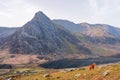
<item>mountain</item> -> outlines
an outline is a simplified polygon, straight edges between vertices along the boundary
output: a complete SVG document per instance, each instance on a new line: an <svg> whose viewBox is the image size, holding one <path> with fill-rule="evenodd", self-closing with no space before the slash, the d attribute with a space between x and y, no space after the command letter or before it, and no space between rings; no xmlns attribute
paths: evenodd
<svg viewBox="0 0 120 80"><path fill-rule="evenodd" d="M54 60L64 59L67 58L74 59L93 58L107 56L111 56L113 57L119 55L120 45L120 29L109 25L103 24L92 24L84 23L76 24L70 21L64 20L52 20L46 16L43 12L40 11L36 13L32 20L28 22L24 25L22 27L15 29L17 30L12 31L12 28L11 31L12 33L5 37L1 38L0 39L0 63L7 64L17 64L36 63L43 63L47 61ZM5 32L7 33L10 31L9 30Z"/></svg>
<svg viewBox="0 0 120 80"><path fill-rule="evenodd" d="M68 29L70 31L76 33L74 32L79 32L85 34L89 36L93 36L91 35L95 36L99 35L97 36L103 36L103 34L107 35L111 35L116 37L119 38L120 38L120 28L119 28L105 24L95 24L83 23L77 24L73 22L66 20L61 20L57 19L59 20L56 19L52 21L55 23L63 26L64 26L64 28ZM99 34L100 31L101 34Z"/></svg>
<svg viewBox="0 0 120 80"><path fill-rule="evenodd" d="M99 42L104 43L108 43L113 44L111 43L116 43L120 42L120 28L117 28L109 25L103 24L92 24L84 23L76 24L70 21L64 20L54 20L53 19L54 23L64 26L64 28L65 28L74 33L78 35L80 34L80 35L84 34L83 35L87 37L85 38L89 38L89 41L97 43Z"/></svg>
<svg viewBox="0 0 120 80"><path fill-rule="evenodd" d="M25 54L38 54L45 55L58 54L64 56L65 53L77 53L85 55L87 55L91 54L90 50L83 46L83 45L78 38L71 33L67 30L65 29L60 25L55 24L55 23L46 16L43 12L40 11L36 13L32 20L27 23L22 27L18 29L15 33L8 37L4 39L1 45L1 50L8 50L9 53L20 54L18 53Z"/></svg>
<svg viewBox="0 0 120 80"><path fill-rule="evenodd" d="M72 32L81 32L84 28L82 26L81 28L79 24L75 24L74 22L66 20L54 19L53 22L55 23L63 26L68 30Z"/></svg>
<svg viewBox="0 0 120 80"><path fill-rule="evenodd" d="M98 34L98 37L104 36L108 36L111 37L109 36L113 37L111 36L118 38L120 38L120 28L117 28L109 25L103 24L92 24L84 23L80 23L80 26L83 27L84 27L84 34L91 36L94 35L92 36L97 36ZM95 34L95 32L96 32L96 33ZM99 34L100 33L102 34Z"/></svg>
<svg viewBox="0 0 120 80"><path fill-rule="evenodd" d="M109 56L113 55L120 54L119 52L120 48L120 28L116 28L116 27L104 24L94 24L84 23L76 24L70 21L66 20L54 20L53 19L54 23L64 26L64 28L65 28L70 31L79 38L84 45L93 53L96 55L101 56ZM71 22L73 26L74 25L73 27L71 26ZM72 27L72 29L70 28ZM75 30L76 29L78 30Z"/></svg>
<svg viewBox="0 0 120 80"><path fill-rule="evenodd" d="M3 38L9 36L15 32L15 30L16 32L18 28L12 28L4 27L0 27L0 38Z"/></svg>

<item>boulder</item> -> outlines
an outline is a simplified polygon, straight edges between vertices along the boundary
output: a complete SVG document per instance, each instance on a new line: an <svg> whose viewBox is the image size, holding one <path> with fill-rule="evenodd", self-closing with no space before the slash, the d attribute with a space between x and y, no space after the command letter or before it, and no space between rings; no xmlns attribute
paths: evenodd
<svg viewBox="0 0 120 80"><path fill-rule="evenodd" d="M14 80L11 78L7 78L9 79L5 79L8 80Z"/></svg>
<svg viewBox="0 0 120 80"><path fill-rule="evenodd" d="M77 77L81 76L81 74L75 74L75 77Z"/></svg>
<svg viewBox="0 0 120 80"><path fill-rule="evenodd" d="M103 76L107 76L110 72L110 70L106 70L103 74Z"/></svg>
<svg viewBox="0 0 120 80"><path fill-rule="evenodd" d="M46 77L50 77L50 75L51 74L47 73L42 76Z"/></svg>

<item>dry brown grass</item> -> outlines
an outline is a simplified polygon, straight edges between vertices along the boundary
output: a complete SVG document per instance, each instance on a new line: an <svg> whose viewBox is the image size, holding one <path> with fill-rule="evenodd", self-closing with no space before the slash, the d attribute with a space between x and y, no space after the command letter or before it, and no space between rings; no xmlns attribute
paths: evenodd
<svg viewBox="0 0 120 80"><path fill-rule="evenodd" d="M67 72L62 72L62 70L61 70L53 71L55 70L50 70L43 73L39 73L25 76L19 75L13 78L16 80L120 80L120 64L115 64L113 65L102 66L98 66L93 70L89 70L88 67L80 68L78 68L75 70ZM44 77L44 74L46 73L50 73L50 77ZM105 76L103 76L103 73L107 71L108 70L109 70L109 74L108 74ZM76 74L80 74L80 76L75 76Z"/></svg>

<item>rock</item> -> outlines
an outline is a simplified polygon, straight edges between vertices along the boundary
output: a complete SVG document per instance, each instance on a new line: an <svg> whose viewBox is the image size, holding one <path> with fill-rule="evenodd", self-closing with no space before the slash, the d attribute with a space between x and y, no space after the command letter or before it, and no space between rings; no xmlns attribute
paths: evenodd
<svg viewBox="0 0 120 80"><path fill-rule="evenodd" d="M70 72L76 70L76 68L71 68L69 69L65 69L60 72L62 72L67 73L65 72Z"/></svg>
<svg viewBox="0 0 120 80"><path fill-rule="evenodd" d="M78 70L85 70L87 68L78 68Z"/></svg>
<svg viewBox="0 0 120 80"><path fill-rule="evenodd" d="M107 76L110 72L110 70L108 70L104 72L103 75L103 76Z"/></svg>
<svg viewBox="0 0 120 80"><path fill-rule="evenodd" d="M48 73L44 74L44 77L50 77L50 75L51 74Z"/></svg>
<svg viewBox="0 0 120 80"><path fill-rule="evenodd" d="M67 70L63 70L60 72L66 73L70 71Z"/></svg>
<svg viewBox="0 0 120 80"><path fill-rule="evenodd" d="M71 68L70 71L78 70L77 69L77 68Z"/></svg>
<svg viewBox="0 0 120 80"><path fill-rule="evenodd" d="M20 71L15 71L14 74L20 74Z"/></svg>
<svg viewBox="0 0 120 80"><path fill-rule="evenodd" d="M69 71L73 71L73 69L66 69L66 71L71 72Z"/></svg>
<svg viewBox="0 0 120 80"><path fill-rule="evenodd" d="M82 74L75 74L76 77L78 77Z"/></svg>
<svg viewBox="0 0 120 80"><path fill-rule="evenodd" d="M69 72L67 70L62 70L61 72L65 73Z"/></svg>
<svg viewBox="0 0 120 80"><path fill-rule="evenodd" d="M8 80L14 80L11 78L7 78L9 79L5 79Z"/></svg>

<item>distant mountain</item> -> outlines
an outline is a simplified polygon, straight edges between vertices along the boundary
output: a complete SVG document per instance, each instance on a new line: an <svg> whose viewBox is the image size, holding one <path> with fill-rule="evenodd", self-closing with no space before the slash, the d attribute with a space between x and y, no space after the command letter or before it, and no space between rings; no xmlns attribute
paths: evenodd
<svg viewBox="0 0 120 80"><path fill-rule="evenodd" d="M83 33L89 36L94 37L95 36L96 37L100 37L104 36L113 37L120 38L120 28L116 28L116 27L104 24L92 24L84 23L80 23L80 26L83 27L84 27L84 29Z"/></svg>
<svg viewBox="0 0 120 80"><path fill-rule="evenodd" d="M18 28L12 28L4 27L0 27L0 38L8 37L9 36L15 32L15 30L16 32Z"/></svg>
<svg viewBox="0 0 120 80"><path fill-rule="evenodd" d="M53 22L60 25L64 26L67 30L74 32L81 32L84 28L82 26L81 28L79 24L75 24L74 22L66 20L54 19Z"/></svg>
<svg viewBox="0 0 120 80"><path fill-rule="evenodd" d="M94 43L100 43L98 42L106 43L110 43L110 44L114 43L118 42L116 43L120 42L120 28L117 28L109 25L103 24L92 24L84 23L76 24L70 21L64 20L54 20L53 19L54 23L64 26L64 28L65 28L74 33L78 35L80 34L80 35L84 34L82 35L87 36L85 37L89 39L88 40Z"/></svg>
<svg viewBox="0 0 120 80"><path fill-rule="evenodd" d="M77 53L85 55L86 54L91 54L90 50L83 46L79 39L67 30L65 29L61 26L56 24L51 20L43 13L41 12L37 12L39 13L36 13L33 19L27 23L22 27L18 29L15 33L8 37L4 39L1 45L2 50L9 50L9 53L13 53L20 54L18 53L27 54L38 54L47 55L54 54L64 55L66 53Z"/></svg>
<svg viewBox="0 0 120 80"><path fill-rule="evenodd" d="M86 47L90 49L88 50L91 50L91 52L98 56L108 56L116 54L119 54L120 46L120 28L116 28L116 27L104 24L92 24L84 23L76 24L70 21L66 20L54 20L53 19L54 23L64 26L64 28L65 28L75 34ZM75 26L71 26L71 24L73 25Z"/></svg>
<svg viewBox="0 0 120 80"><path fill-rule="evenodd" d="M119 28L112 26L104 24L92 24L84 23L76 24L73 22L66 20L58 20L60 19L56 20L58 19L54 20L53 19L54 23L55 23L63 26L67 29L72 32L79 32L87 35L92 36L93 33L96 37L98 35L99 37L100 34L97 34L97 31L99 33L100 32L101 33L102 32L107 35L109 34L110 35L114 36L118 38L120 38L120 28ZM95 34L96 31L96 35ZM100 35L102 36L102 34Z"/></svg>

